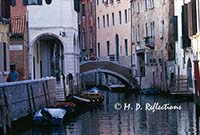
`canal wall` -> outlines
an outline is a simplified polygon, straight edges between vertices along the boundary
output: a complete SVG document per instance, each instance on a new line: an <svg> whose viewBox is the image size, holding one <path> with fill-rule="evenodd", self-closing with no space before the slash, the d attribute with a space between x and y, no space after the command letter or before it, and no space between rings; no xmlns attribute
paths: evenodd
<svg viewBox="0 0 200 135"><path fill-rule="evenodd" d="M47 105L49 105L55 102L56 100L56 82L55 78L44 78L46 79L31 80L21 81L17 82L5 83L0 84L0 127L6 128L5 124L6 125L11 126L11 121L14 121L18 119L26 116L32 114L41 108Z"/></svg>

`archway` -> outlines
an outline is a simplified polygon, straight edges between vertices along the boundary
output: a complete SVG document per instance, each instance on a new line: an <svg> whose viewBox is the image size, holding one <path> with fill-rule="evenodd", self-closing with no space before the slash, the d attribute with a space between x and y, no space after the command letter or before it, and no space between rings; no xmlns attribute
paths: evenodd
<svg viewBox="0 0 200 135"><path fill-rule="evenodd" d="M59 81L60 79L60 75L63 74L64 64L63 46L61 42L56 36L47 34L43 34L37 38L33 44L33 75L34 79L50 76L56 77L56 80Z"/></svg>
<svg viewBox="0 0 200 135"><path fill-rule="evenodd" d="M193 87L192 78L192 65L191 60L189 57L187 64L187 77L188 83L188 87L191 88Z"/></svg>
<svg viewBox="0 0 200 135"><path fill-rule="evenodd" d="M115 41L116 53L116 61L119 61L119 37L117 33L115 37Z"/></svg>

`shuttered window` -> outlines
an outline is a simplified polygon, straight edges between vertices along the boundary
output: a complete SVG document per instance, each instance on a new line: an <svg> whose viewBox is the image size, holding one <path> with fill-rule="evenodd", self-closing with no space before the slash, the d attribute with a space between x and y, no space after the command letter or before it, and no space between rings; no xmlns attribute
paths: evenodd
<svg viewBox="0 0 200 135"><path fill-rule="evenodd" d="M42 0L23 0L23 4L26 5L42 5Z"/></svg>
<svg viewBox="0 0 200 135"><path fill-rule="evenodd" d="M174 35L174 40L177 41L178 41L178 17L176 16L173 17L173 21Z"/></svg>
<svg viewBox="0 0 200 135"><path fill-rule="evenodd" d="M197 17L196 8L197 4L196 6L196 0L191 0L192 4L192 31L193 35L197 33Z"/></svg>
<svg viewBox="0 0 200 135"><path fill-rule="evenodd" d="M191 47L191 42L188 35L188 4L186 4L182 6L182 37L183 47L182 45L183 48L190 47Z"/></svg>
<svg viewBox="0 0 200 135"><path fill-rule="evenodd" d="M16 4L16 0L10 0L10 4L11 6L15 6Z"/></svg>
<svg viewBox="0 0 200 135"><path fill-rule="evenodd" d="M6 43L3 43L3 47L4 57L4 71L7 71L7 48Z"/></svg>
<svg viewBox="0 0 200 135"><path fill-rule="evenodd" d="M74 7L75 11L79 12L80 10L80 0L74 0Z"/></svg>

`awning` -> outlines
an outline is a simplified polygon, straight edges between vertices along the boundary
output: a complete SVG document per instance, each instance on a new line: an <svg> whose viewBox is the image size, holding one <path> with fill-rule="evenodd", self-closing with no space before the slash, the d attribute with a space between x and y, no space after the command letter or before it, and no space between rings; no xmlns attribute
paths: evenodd
<svg viewBox="0 0 200 135"><path fill-rule="evenodd" d="M11 20L11 34L14 35L24 35L26 23L26 16L20 16L16 17L12 17Z"/></svg>

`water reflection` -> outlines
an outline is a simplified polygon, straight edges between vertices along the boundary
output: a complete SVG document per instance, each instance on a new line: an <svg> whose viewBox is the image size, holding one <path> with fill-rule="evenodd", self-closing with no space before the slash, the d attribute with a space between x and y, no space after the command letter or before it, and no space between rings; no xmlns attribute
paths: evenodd
<svg viewBox="0 0 200 135"><path fill-rule="evenodd" d="M196 105L192 102L185 102L174 100L171 98L166 98L158 96L132 95L120 94L116 93L112 93L104 91L105 99L103 107L92 110L84 113L78 116L71 122L61 127L42 128L40 129L36 128L32 128L19 134L24 135L30 134L39 135L92 135L185 135L198 134L199 130L199 113L196 109ZM135 108L132 110L125 110L117 111L114 109L114 105L116 102L125 103L131 103L134 108L137 102L143 106L147 103L151 103L152 104L156 102L160 104L164 104L168 103L171 105L181 105L182 109L180 110L169 110L157 111L153 112L151 111L141 110L135 111Z"/></svg>

